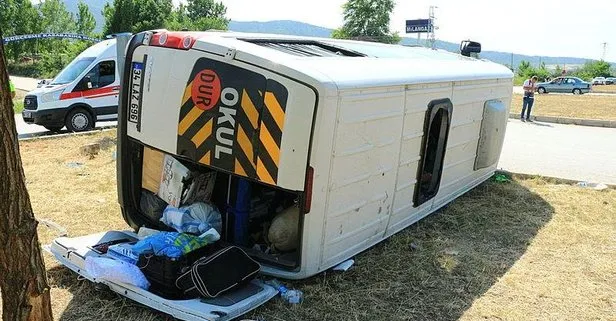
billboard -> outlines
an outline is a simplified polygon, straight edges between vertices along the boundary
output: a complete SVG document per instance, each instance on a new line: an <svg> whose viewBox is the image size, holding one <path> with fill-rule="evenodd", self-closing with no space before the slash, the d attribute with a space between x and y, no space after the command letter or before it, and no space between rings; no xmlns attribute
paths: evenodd
<svg viewBox="0 0 616 321"><path fill-rule="evenodd" d="M406 33L414 33L431 32L433 27L432 20L430 19L418 19L414 20L406 20Z"/></svg>

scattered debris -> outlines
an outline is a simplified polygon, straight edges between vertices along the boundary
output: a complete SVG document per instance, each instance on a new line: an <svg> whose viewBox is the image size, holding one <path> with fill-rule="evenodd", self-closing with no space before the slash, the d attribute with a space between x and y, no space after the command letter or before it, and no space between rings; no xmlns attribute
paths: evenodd
<svg viewBox="0 0 616 321"><path fill-rule="evenodd" d="M93 159L96 155L98 155L101 149L101 144L99 143L92 143L82 146L80 149L80 153L84 156L90 157L89 158L89 159Z"/></svg>
<svg viewBox="0 0 616 321"><path fill-rule="evenodd" d="M587 182L583 181L585 182L579 182L577 185L577 186L585 188L591 188L595 190L603 190L608 188L609 187L605 184L601 183L593 183Z"/></svg>
<svg viewBox="0 0 616 321"><path fill-rule="evenodd" d="M341 271L345 272L354 264L354 260L352 259L350 259L346 261L341 263L332 269L335 271Z"/></svg>
<svg viewBox="0 0 616 321"><path fill-rule="evenodd" d="M459 255L459 251L452 249L447 249L443 252L447 255L453 256L457 256Z"/></svg>
<svg viewBox="0 0 616 321"><path fill-rule="evenodd" d="M114 162L117 158L117 150L114 150L112 154L112 159Z"/></svg>
<svg viewBox="0 0 616 321"><path fill-rule="evenodd" d="M410 247L411 250L416 250L420 247L416 244L414 243L411 243L409 247Z"/></svg>
<svg viewBox="0 0 616 321"><path fill-rule="evenodd" d="M77 169L75 168L80 168L84 166L84 164L80 162L70 162L65 165L69 168L70 168Z"/></svg>
<svg viewBox="0 0 616 321"><path fill-rule="evenodd" d="M511 181L511 178L504 174L496 174L493 176L493 180L496 182L501 183L506 183Z"/></svg>
<svg viewBox="0 0 616 321"><path fill-rule="evenodd" d="M55 230L58 231L58 237L63 237L68 236L68 233L66 229L56 223L46 219L42 219L36 218L37 222L47 227Z"/></svg>
<svg viewBox="0 0 616 321"><path fill-rule="evenodd" d="M286 288L281 282L276 279L271 280L264 282L278 290L282 299L291 304L300 304L303 300L303 292L299 290L291 289Z"/></svg>
<svg viewBox="0 0 616 321"><path fill-rule="evenodd" d="M99 144L100 148L104 150L108 149L116 145L116 138L110 137L103 137L96 142L96 144Z"/></svg>

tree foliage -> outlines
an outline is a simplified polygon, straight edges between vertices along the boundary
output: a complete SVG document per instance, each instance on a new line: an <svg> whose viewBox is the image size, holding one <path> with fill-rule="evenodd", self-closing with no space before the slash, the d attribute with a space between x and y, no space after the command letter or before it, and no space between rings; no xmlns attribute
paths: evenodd
<svg viewBox="0 0 616 321"><path fill-rule="evenodd" d="M394 0L349 0L343 6L344 25L339 29L334 30L332 37L340 39L352 39L388 43L396 43L400 42L400 38L397 33L391 33L389 27L390 17L395 5Z"/></svg>
<svg viewBox="0 0 616 321"><path fill-rule="evenodd" d="M105 18L105 24L104 33L109 34L123 32L130 32L135 33L147 30L165 28L172 30L180 30L185 29L190 30L227 29L228 20L225 18L226 8L221 2L217 2L213 0L188 0L186 4L180 3L179 7L173 8L172 0L114 0L113 4L107 4L103 11Z"/></svg>
<svg viewBox="0 0 616 321"><path fill-rule="evenodd" d="M180 4L172 13L170 19L166 22L166 27L171 30L192 30L203 31L211 29L223 30L227 30L228 21L225 17L226 12L226 8L224 5L213 0L188 0L186 5Z"/></svg>
<svg viewBox="0 0 616 321"><path fill-rule="evenodd" d="M172 0L115 0L111 3L107 3L102 12L105 19L103 35L125 32L137 33L146 30L165 28L172 30L204 30L213 29L226 30L229 21L225 17L227 9L221 1L213 0L193 0L181 1L179 6L174 8ZM83 2L78 2L78 11L74 14L68 12L63 0L32 1L28 0L0 0L0 28L6 36L33 34L44 32L57 33L78 33L96 37L101 37L95 34L96 22L87 5ZM7 43L5 50L7 54L9 71L13 74L34 77L52 77L76 56L92 43L83 41L60 39L40 39Z"/></svg>
<svg viewBox="0 0 616 321"><path fill-rule="evenodd" d="M125 32L137 33L146 30L156 29L164 27L165 23L170 17L173 7L172 0L114 0L113 5L107 3L103 10L105 18L105 24L104 33L109 34Z"/></svg>
<svg viewBox="0 0 616 321"><path fill-rule="evenodd" d="M42 19L41 23L44 29L44 32L55 33L61 33L76 32L76 25L73 14L67 11L63 1L57 0L46 0L40 4L39 10L40 10Z"/></svg>
<svg viewBox="0 0 616 321"><path fill-rule="evenodd" d="M84 2L80 1L78 4L78 11L76 19L76 28L77 33L90 36L93 32L96 27L96 22L94 17L90 11L88 7Z"/></svg>
<svg viewBox="0 0 616 321"><path fill-rule="evenodd" d="M517 72L519 76L525 79L531 78L533 76L537 76L540 81L544 81L550 77L551 77L551 73L546 67L545 63L543 63L537 68L533 67L528 61L521 61L518 67L518 71Z"/></svg>
<svg viewBox="0 0 616 321"><path fill-rule="evenodd" d="M611 66L609 62L603 61L587 61L581 68L572 73L576 76L581 78L585 80L590 80L595 77L609 77L612 75L611 70Z"/></svg>
<svg viewBox="0 0 616 321"><path fill-rule="evenodd" d="M24 34L39 33L43 31L39 12L32 4L31 0L0 0L0 24L0 28L5 36L19 35ZM36 43L32 42L12 42L5 46L6 55L14 60L18 58L24 52L31 52L35 50Z"/></svg>

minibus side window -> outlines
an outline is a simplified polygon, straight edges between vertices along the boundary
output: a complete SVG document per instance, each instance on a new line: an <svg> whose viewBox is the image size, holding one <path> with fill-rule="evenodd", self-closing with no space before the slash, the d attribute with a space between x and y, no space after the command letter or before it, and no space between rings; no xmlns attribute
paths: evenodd
<svg viewBox="0 0 616 321"><path fill-rule="evenodd" d="M425 119L421 159L419 164L417 181L414 198L414 205L417 207L433 198L438 193L443 169L443 165L453 108L451 101L447 99L433 101L429 104Z"/></svg>
<svg viewBox="0 0 616 321"><path fill-rule="evenodd" d="M115 82L115 61L110 60L108 61L103 61L99 63L90 70L82 79L79 84L75 87L74 91L80 91L99 88L107 86Z"/></svg>

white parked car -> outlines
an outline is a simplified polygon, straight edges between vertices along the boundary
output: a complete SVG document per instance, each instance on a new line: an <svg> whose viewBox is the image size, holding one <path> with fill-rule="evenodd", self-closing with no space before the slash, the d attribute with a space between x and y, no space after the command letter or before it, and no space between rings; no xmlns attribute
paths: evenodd
<svg viewBox="0 0 616 321"><path fill-rule="evenodd" d="M605 85L606 83L606 78L604 77L595 77L594 79L593 77L592 84L595 85Z"/></svg>

